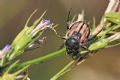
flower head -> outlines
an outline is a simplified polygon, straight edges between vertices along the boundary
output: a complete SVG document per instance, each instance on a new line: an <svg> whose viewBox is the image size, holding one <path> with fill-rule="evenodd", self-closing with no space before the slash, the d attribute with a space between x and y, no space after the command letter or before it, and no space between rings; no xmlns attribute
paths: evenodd
<svg viewBox="0 0 120 80"><path fill-rule="evenodd" d="M8 43L2 50L3 53L5 54L9 52L11 48L11 47Z"/></svg>
<svg viewBox="0 0 120 80"><path fill-rule="evenodd" d="M50 20L44 19L43 18L40 22L31 33L33 36L37 34L39 31L46 30L46 29L51 27L52 24L51 24Z"/></svg>
<svg viewBox="0 0 120 80"><path fill-rule="evenodd" d="M10 45L6 45L0 52L0 59L4 57L11 49L11 46Z"/></svg>

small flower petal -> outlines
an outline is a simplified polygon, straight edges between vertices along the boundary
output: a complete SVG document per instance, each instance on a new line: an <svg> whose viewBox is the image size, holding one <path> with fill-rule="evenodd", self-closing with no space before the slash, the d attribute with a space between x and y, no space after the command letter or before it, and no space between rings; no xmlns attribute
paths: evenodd
<svg viewBox="0 0 120 80"><path fill-rule="evenodd" d="M50 20L42 19L41 23L42 22L44 24L49 26L51 24Z"/></svg>
<svg viewBox="0 0 120 80"><path fill-rule="evenodd" d="M39 31L47 29L49 27L51 27L51 23L50 20L42 19L38 25L36 27L31 33L33 36L37 34Z"/></svg>
<svg viewBox="0 0 120 80"><path fill-rule="evenodd" d="M11 46L10 45L6 45L2 50L3 53L5 54L9 52L11 48Z"/></svg>
<svg viewBox="0 0 120 80"><path fill-rule="evenodd" d="M1 51L0 49L0 59L1 59L10 51L11 47L10 45L6 45Z"/></svg>

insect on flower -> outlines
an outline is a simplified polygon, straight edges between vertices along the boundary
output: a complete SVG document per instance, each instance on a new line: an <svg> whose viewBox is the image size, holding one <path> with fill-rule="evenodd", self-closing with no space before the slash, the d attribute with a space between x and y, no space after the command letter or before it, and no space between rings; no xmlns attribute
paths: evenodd
<svg viewBox="0 0 120 80"><path fill-rule="evenodd" d="M82 48L85 49L89 50L87 47L89 46L84 46L84 44L88 44L92 41L93 37L95 39L98 34L99 34L103 27L103 22L104 24L107 20L106 19L102 19L100 25L96 28L92 34L93 35L90 35L90 31L89 26L83 19L80 19L84 17L84 14L80 15L78 15L78 19L74 22L70 23L68 26L68 30L66 34L66 37L63 39L65 39L65 43L68 56L69 55L75 60L79 58L85 57L84 56L84 54L82 55L79 53ZM119 3L120 1L118 0L109 0L109 3L107 8L105 12L105 14L112 11L113 12L115 12L118 7L120 3ZM69 13L70 15L70 12ZM68 17L69 19L69 16Z"/></svg>
<svg viewBox="0 0 120 80"><path fill-rule="evenodd" d="M65 42L67 54L71 56L75 61L77 59L82 56L79 54L81 48L87 49L87 48L83 46L83 42L84 44L88 39L90 32L89 26L88 23L87 23L81 19L83 17L80 17L84 15L82 14L83 15L79 14L78 17L78 19L74 22L73 22L69 25L68 26L68 30L66 34Z"/></svg>

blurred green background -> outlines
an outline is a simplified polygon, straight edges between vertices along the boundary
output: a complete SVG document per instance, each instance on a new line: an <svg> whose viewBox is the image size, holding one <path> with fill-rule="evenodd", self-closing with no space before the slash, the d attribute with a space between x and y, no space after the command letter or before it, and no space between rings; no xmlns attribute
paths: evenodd
<svg viewBox="0 0 120 80"><path fill-rule="evenodd" d="M48 10L46 15L45 16L46 19L50 19L52 22L60 24L58 28L57 29L58 33L62 35L65 35L66 27L66 21L68 13L68 12L72 7L71 15L77 14L81 12L81 10L85 10L85 17L86 21L90 21L94 16L96 19L97 23L98 23L107 6L108 2L108 0L0 0L0 48L2 49L6 44L10 44L14 38L20 31L24 26L26 21L31 13L36 9L38 9L38 11L31 20L29 25L31 25L33 21L39 17L46 9ZM120 46L117 46L117 47L101 50L96 54L88 59L88 60L71 71L65 75L61 78L58 80L120 80L120 55L119 50ZM57 57L42 64L36 65L31 66L29 69L29 73L31 80L48 80L61 69L72 59L67 56L63 56ZM47 39L43 45L38 49L32 51L26 52L23 56L19 57L23 60L27 60L41 56L45 55L58 49L59 47L63 42L64 41L56 37L56 35L50 30L43 35L43 36L47 36Z"/></svg>

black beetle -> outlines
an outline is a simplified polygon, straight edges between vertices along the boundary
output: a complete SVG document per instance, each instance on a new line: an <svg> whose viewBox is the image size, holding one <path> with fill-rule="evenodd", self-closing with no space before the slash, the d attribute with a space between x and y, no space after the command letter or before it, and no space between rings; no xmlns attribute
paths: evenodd
<svg viewBox="0 0 120 80"><path fill-rule="evenodd" d="M68 30L66 34L65 43L67 54L71 56L74 60L79 59L77 58L81 57L80 53L79 53L81 48L85 48L85 49L87 48L82 45L87 41L90 34L90 29L88 23L84 22L86 21L82 21L79 19L79 15L78 17L78 20L69 25L68 26Z"/></svg>

